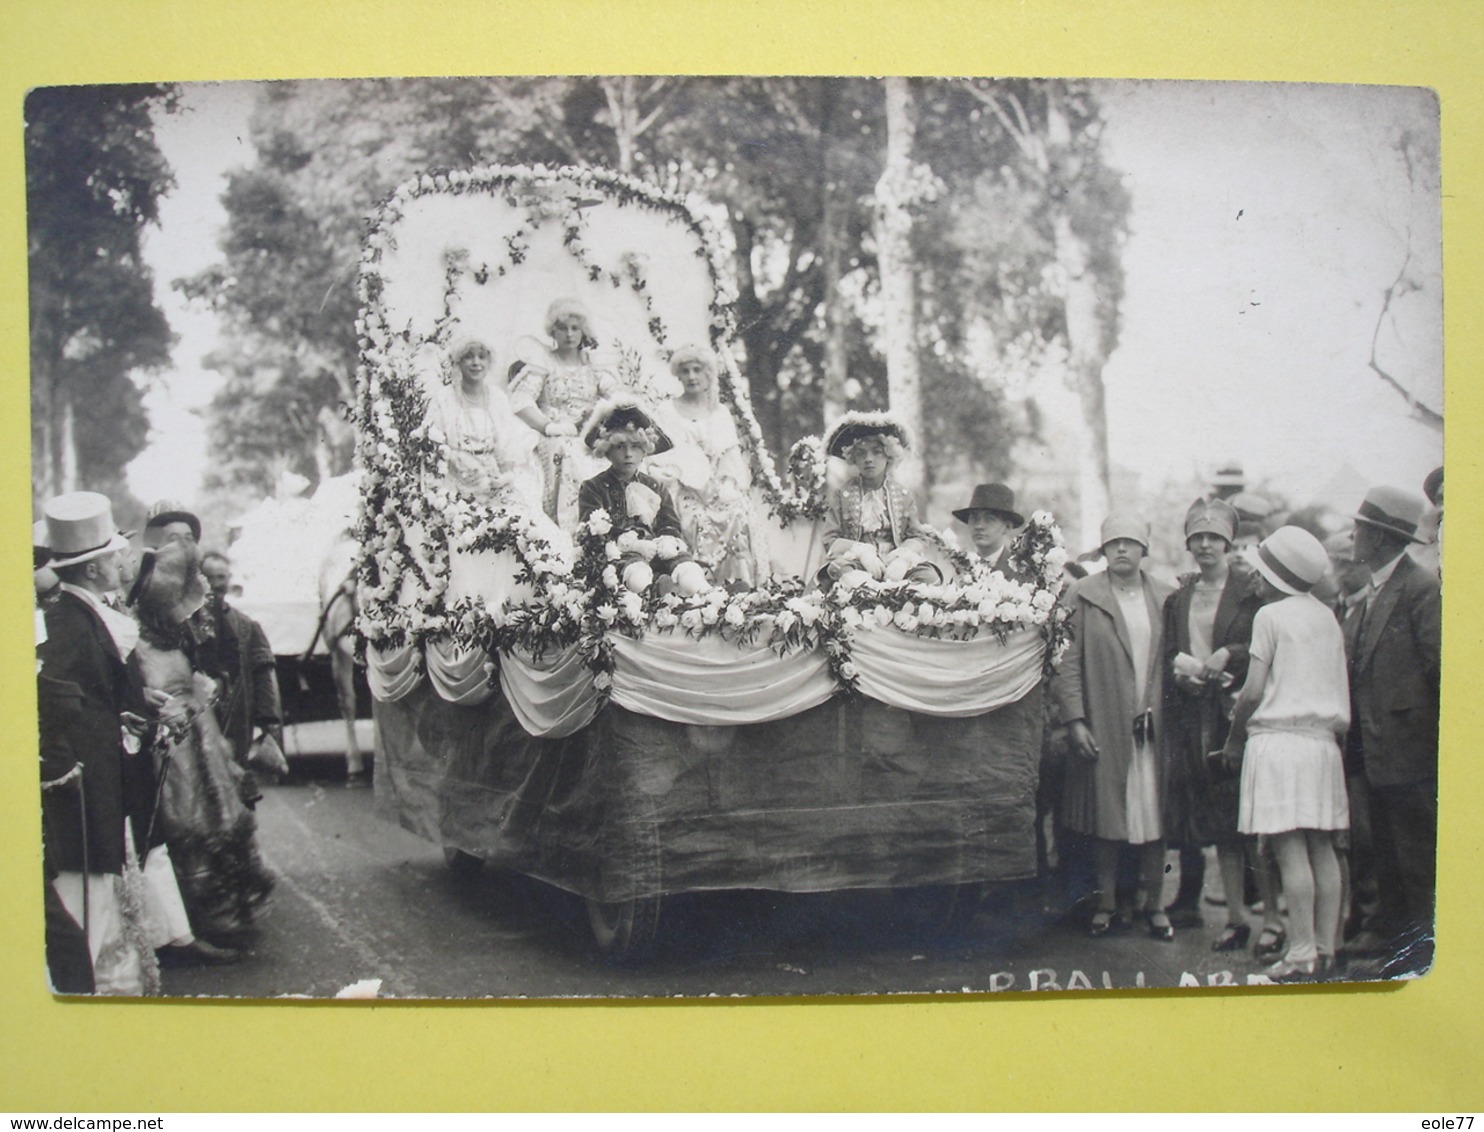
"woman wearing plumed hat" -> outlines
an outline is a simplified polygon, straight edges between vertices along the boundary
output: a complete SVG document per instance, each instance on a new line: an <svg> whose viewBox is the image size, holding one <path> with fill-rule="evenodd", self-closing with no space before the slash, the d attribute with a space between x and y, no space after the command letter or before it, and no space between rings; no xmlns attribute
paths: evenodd
<svg viewBox="0 0 1484 1132"><path fill-rule="evenodd" d="M886 413L846 413L826 440L827 455L848 461L854 476L830 496L824 526L823 539L827 560L820 572L821 581L832 582L851 570L863 571L875 580L941 582L941 573L926 557L931 532L921 523L913 494L893 479L890 472L911 445L905 427Z"/></svg>
<svg viewBox="0 0 1484 1132"><path fill-rule="evenodd" d="M1070 643L1052 678L1051 695L1067 733L1071 754L1067 767L1063 819L1069 830L1092 839L1098 901L1088 929L1092 936L1104 936L1119 922L1116 883L1123 847L1132 845L1138 854L1145 926L1153 939L1169 942L1175 931L1160 904L1164 857L1159 758L1156 751L1163 670L1159 648L1162 609L1171 589L1144 574L1141 565L1150 541L1148 524L1136 515L1115 512L1101 526L1101 547L1108 569L1075 582L1064 597L1071 610Z"/></svg>
<svg viewBox="0 0 1484 1132"><path fill-rule="evenodd" d="M1207 756L1225 743L1229 708L1245 677L1253 620L1261 604L1243 579L1231 571L1228 556L1237 533L1238 513L1227 501L1200 499L1190 506L1184 520L1185 541L1198 569L1182 576L1164 608L1161 652L1165 675L1161 745L1168 763L1164 813L1168 841L1180 848L1181 878L1176 900L1167 910L1175 923L1200 926L1200 904L1204 871L1203 846L1216 845L1227 902L1227 924L1213 945L1214 950L1239 950L1247 944L1251 932L1243 913L1244 845L1237 828L1240 788L1236 777L1213 765Z"/></svg>

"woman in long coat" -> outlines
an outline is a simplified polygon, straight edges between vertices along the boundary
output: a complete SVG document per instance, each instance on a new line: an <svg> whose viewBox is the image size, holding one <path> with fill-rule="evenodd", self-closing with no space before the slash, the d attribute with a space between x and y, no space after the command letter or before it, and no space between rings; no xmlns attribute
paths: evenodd
<svg viewBox="0 0 1484 1132"><path fill-rule="evenodd" d="M1102 549L1109 568L1075 583L1066 596L1071 608L1072 640L1052 681L1052 697L1067 731L1072 756L1067 769L1063 818L1068 829L1092 838L1099 900L1088 930L1094 936L1106 935L1117 919L1116 885L1119 859L1125 845L1138 846L1144 918L1153 939L1172 940L1174 931L1161 907L1164 847L1160 802L1163 776L1155 742L1162 685L1159 645L1162 610L1171 588L1146 576L1140 566L1149 541L1148 525L1138 518L1114 514L1102 526Z"/></svg>

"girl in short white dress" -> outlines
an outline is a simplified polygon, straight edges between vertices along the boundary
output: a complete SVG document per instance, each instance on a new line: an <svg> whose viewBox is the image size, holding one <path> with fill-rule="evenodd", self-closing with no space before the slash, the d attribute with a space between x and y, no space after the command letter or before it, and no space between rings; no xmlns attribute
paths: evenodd
<svg viewBox="0 0 1484 1132"><path fill-rule="evenodd" d="M1277 859L1288 906L1289 944L1286 955L1266 972L1276 981L1291 981L1326 973L1333 963L1340 924L1341 876L1332 833L1349 828L1349 811L1340 748L1351 716L1343 636L1333 613L1308 591L1324 575L1328 557L1319 541L1299 527L1283 527L1262 542L1251 557L1267 601L1254 620L1248 676L1238 700L1223 757L1242 760L1239 832L1268 836Z"/></svg>

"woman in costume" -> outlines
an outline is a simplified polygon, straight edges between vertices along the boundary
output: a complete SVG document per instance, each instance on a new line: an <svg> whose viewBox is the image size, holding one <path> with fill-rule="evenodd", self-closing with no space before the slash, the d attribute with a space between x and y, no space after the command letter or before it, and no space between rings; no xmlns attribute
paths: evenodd
<svg viewBox="0 0 1484 1132"><path fill-rule="evenodd" d="M477 338L466 337L455 342L450 353L454 371L448 384L432 398L427 412L431 438L445 445L449 486L482 502L519 501L533 513L540 511L540 474L534 455L536 436L515 418L517 412L501 381L493 372L493 354L487 345Z"/></svg>
<svg viewBox="0 0 1484 1132"><path fill-rule="evenodd" d="M682 395L669 403L662 419L674 446L668 453L657 454L648 461L649 472L668 488L678 509L684 537L715 584L739 583L750 588L757 582L757 561L748 516L748 491L753 478L730 411L721 403L718 388L718 361L711 349L684 345L673 354L669 367L682 386Z"/></svg>
<svg viewBox="0 0 1484 1132"><path fill-rule="evenodd" d="M235 939L250 929L275 884L259 855L254 817L242 800L239 787L242 773L211 709L217 688L209 677L195 671L187 650L193 646L188 622L207 597L196 545L173 542L145 557L130 595L140 622L138 655L145 686L169 698L160 713L169 730L168 742L155 749L162 752L158 772L163 779L156 822L162 827L193 933L214 942Z"/></svg>
<svg viewBox="0 0 1484 1132"><path fill-rule="evenodd" d="M554 300L547 312L545 328L551 342L521 359L512 378L512 401L519 416L541 435L537 447L542 477L542 504L546 514L570 533L578 520L577 493L582 482L601 471L605 465L592 457L578 437L578 430L601 398L611 396L618 386L613 376L592 366L588 349L595 345L586 309L574 298Z"/></svg>
<svg viewBox="0 0 1484 1132"><path fill-rule="evenodd" d="M891 477L891 470L905 452L909 442L904 427L886 414L846 413L830 435L826 447L828 455L847 460L855 475L831 495L824 523L825 566L819 571L820 581L828 586L850 570L863 571L874 580L941 583L942 572L926 558L933 534L920 521L914 496Z"/></svg>

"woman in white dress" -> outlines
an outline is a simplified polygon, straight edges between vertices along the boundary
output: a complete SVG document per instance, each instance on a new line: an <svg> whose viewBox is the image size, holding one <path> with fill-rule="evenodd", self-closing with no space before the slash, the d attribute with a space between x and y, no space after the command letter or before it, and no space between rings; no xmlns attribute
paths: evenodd
<svg viewBox="0 0 1484 1132"><path fill-rule="evenodd" d="M456 372L448 384L430 402L428 416L432 438L445 446L450 487L481 502L518 502L534 513L540 513L540 473L535 458L536 433L518 420L510 397L493 371L493 355L486 343L471 337L456 342L450 354Z"/></svg>
<svg viewBox="0 0 1484 1132"><path fill-rule="evenodd" d="M729 409L721 403L718 388L718 361L712 350L691 344L678 349L671 358L670 369L682 386L682 394L662 409L663 426L675 445L671 451L650 459L648 470L670 490L678 509L686 541L715 584L738 583L750 587L757 583L758 561L749 519L749 494L753 476Z"/></svg>
<svg viewBox="0 0 1484 1132"><path fill-rule="evenodd" d="M565 298L554 301L548 309L545 328L551 344L531 344L536 348L523 351L511 384L511 398L518 417L540 434L537 449L542 479L541 500L545 513L567 532L574 531L578 520L578 490L582 482L608 467L605 462L594 459L577 436L580 428L601 398L612 396L618 389L615 377L592 366L589 351L595 344L586 309L575 299Z"/></svg>

